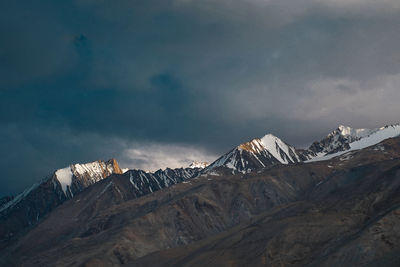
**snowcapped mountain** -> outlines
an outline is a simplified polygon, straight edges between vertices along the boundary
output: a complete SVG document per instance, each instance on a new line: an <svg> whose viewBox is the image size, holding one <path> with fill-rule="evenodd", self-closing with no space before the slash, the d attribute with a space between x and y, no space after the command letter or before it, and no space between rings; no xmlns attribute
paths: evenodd
<svg viewBox="0 0 400 267"><path fill-rule="evenodd" d="M321 141L315 142L310 146L309 150L310 150L316 153L321 153L328 154L335 153L341 151L347 150L350 148L349 144L360 139L365 137L378 130L379 129L354 129L350 127L341 125L336 129L329 134L323 139Z"/></svg>
<svg viewBox="0 0 400 267"><path fill-rule="evenodd" d="M121 174L122 172L116 160L112 159L105 162L100 160L84 164L73 164L65 168L59 169L49 176L40 182L36 183L32 186L21 193L11 200L3 204L0 208L0 213L17 205L27 197L32 194L37 194L33 191L39 191L51 185L52 191L57 195L59 200L62 201L66 199L72 198L74 194L78 193L92 184L101 180L114 173Z"/></svg>
<svg viewBox="0 0 400 267"><path fill-rule="evenodd" d="M265 257L257 251L266 251L279 245L283 251L275 262L289 265L293 263L293 255L298 252L298 244L303 244L301 257L311 260L305 263L333 265L324 260L328 257L339 259L337 265L354 265L352 261L342 261L361 251L362 264L372 249L383 255L382 266L390 260L399 243L396 232L399 219L397 213L399 199L400 137L331 161L312 163L301 163L304 151L297 150L274 136L269 135L240 145L234 149L250 156L260 165L268 162L260 159L263 154L277 165L272 168L264 168L242 176L229 175L232 169L215 171L221 176L195 176L203 169L189 168L159 170L153 173L140 170L129 170L123 174L111 175L94 183L37 222L33 219L27 226L37 224L33 227L19 228L24 217L30 214L30 210L20 204L9 217L0 217L0 266L57 266L61 265L114 266L163 266L165 262L180 265L184 264L188 266L204 264L204 258L216 251L216 244L223 244L215 254L220 260L212 262L212 266L221 266L233 257L236 266L264 264ZM52 176L64 198L74 191L75 168L71 167L57 172ZM349 144L350 150L377 142L383 138L398 134L397 127L387 127L356 139ZM41 199L46 191L38 191L39 186L25 195L28 200L39 205L52 204L48 199ZM285 235L289 230L296 235L277 241L275 236ZM96 165L89 170L106 169L103 164ZM51 179L47 190L54 190ZM235 165L232 160L224 163ZM243 161L239 157L236 166ZM260 244L260 232L264 238ZM191 260L200 253L195 262ZM374 257L370 262L377 263ZM0 199L2 203L10 200ZM63 181L64 189L59 181ZM298 265L304 265L302 260Z"/></svg>
<svg viewBox="0 0 400 267"><path fill-rule="evenodd" d="M241 144L219 158L204 169L203 173L209 173L220 167L225 167L230 169L234 172L246 173L258 169L277 164L290 164L329 159L349 151L360 149L374 145L386 139L400 135L400 125L396 124L379 128L371 129L354 129L350 127L341 125L320 141L314 143L307 149L297 149L291 146L272 134L268 134L261 138L257 138L245 143Z"/></svg>
<svg viewBox="0 0 400 267"><path fill-rule="evenodd" d="M79 192L88 186L97 182L105 178L114 173L119 174L123 173L115 159L110 160L105 162L101 161L95 161L90 163L82 164L73 164L65 168L57 170L54 175L54 177L62 187L62 190L67 198L72 198L74 194Z"/></svg>
<svg viewBox="0 0 400 267"><path fill-rule="evenodd" d="M200 175L212 174L223 167L233 173L247 173L273 165L288 164L294 164L313 161L327 160L350 151L361 149L377 144L386 139L400 135L400 125L392 125L374 129L355 129L344 126L340 126L320 141L314 143L307 149L297 149L272 134L268 134L261 138L257 138L245 143L241 144L219 158L214 162L207 166L208 163L194 162L187 168L159 170L155 172L148 172L141 170L121 170L116 160L112 159L108 161L99 161L83 164L74 164L58 170L40 182L33 185L20 194L14 197L0 198L0 240L7 240L20 231L31 225L35 224L42 217L67 200L72 198L86 188L103 180L113 174L120 174L112 177L124 180L130 197L136 198L185 181ZM104 190L116 190L111 182L106 182L110 185Z"/></svg>
<svg viewBox="0 0 400 267"><path fill-rule="evenodd" d="M219 167L226 167L238 172L245 173L257 169L276 164L288 164L301 162L310 158L308 154L301 150L299 150L287 144L277 137L271 134L268 134L261 138L257 138L245 143L241 144L219 158L205 169L204 174Z"/></svg>
<svg viewBox="0 0 400 267"><path fill-rule="evenodd" d="M128 181L130 196L136 198L156 191L184 181L197 176L201 169L195 166L188 168L171 169L159 170L153 173L140 170L127 170L123 172L114 158L108 161L96 161L84 164L73 164L65 168L59 169L43 180L33 185L20 194L13 198L7 197L0 199L0 239L5 240L11 238L21 230L37 223L42 217L67 200L72 198L86 188L108 177L113 174L119 174L121 179ZM111 181L105 190L113 190L113 185Z"/></svg>
<svg viewBox="0 0 400 267"><path fill-rule="evenodd" d="M153 173L140 170L121 170L116 160L112 159L108 161L96 161L84 164L74 164L56 171L50 176L40 182L35 184L14 198L3 198L0 202L0 216L19 206L32 195L43 195L46 190L44 199L50 198L51 202L56 206L80 192L87 187L113 174L120 174L127 173L139 180L147 178L146 182L154 185L151 190L160 189L193 177L200 173L204 174L220 167L226 167L235 172L246 173L258 169L277 164L288 164L329 159L349 151L360 149L376 144L388 138L400 135L400 124L372 129L354 129L350 127L341 125L320 141L314 143L307 149L297 149L272 134L268 134L261 138L256 138L248 142L241 144L219 158L208 166L206 162L194 162L187 168L159 170ZM35 208L30 210L38 219L43 213L39 204L35 204ZM146 183L140 181L137 185ZM40 210L37 215L35 210Z"/></svg>
<svg viewBox="0 0 400 267"><path fill-rule="evenodd" d="M57 170L51 175L28 188L24 191L13 198L8 198L8 201L4 201L0 207L0 238L10 238L13 234L26 227L33 224L49 212L87 187L103 179L112 174L121 174L122 172L114 158L108 161L96 161L85 164L73 164L65 168Z"/></svg>
<svg viewBox="0 0 400 267"><path fill-rule="evenodd" d="M400 124L395 124L373 129L355 129L342 125L332 132L325 138L318 142L314 142L310 147L309 150L317 154L308 161L317 161L330 159L350 151L362 149L379 143L386 139L395 137L400 135Z"/></svg>

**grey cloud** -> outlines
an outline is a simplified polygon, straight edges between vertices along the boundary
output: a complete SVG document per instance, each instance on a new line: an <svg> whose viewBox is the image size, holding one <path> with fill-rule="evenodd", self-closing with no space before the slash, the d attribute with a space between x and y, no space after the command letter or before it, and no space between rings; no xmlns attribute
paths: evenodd
<svg viewBox="0 0 400 267"><path fill-rule="evenodd" d="M69 31L68 26L59 20L54 14L51 5L45 6L41 6L29 1L3 1L0 5L0 34L2 37L0 44L0 77L2 81L0 89L21 86L26 82L30 82L50 75L56 73L64 73L74 64L77 59L75 52L70 46L74 37Z"/></svg>
<svg viewBox="0 0 400 267"><path fill-rule="evenodd" d="M137 148L141 151L154 151L144 148L154 143L161 150L169 145L201 150L201 155L217 155L225 152L238 143L271 132L296 145L304 145L322 136L340 123L363 127L375 127L397 121L399 95L398 80L400 72L399 2L394 0L373 1L349 0L285 0L281 1L243 0L213 0L199 1L181 0L113 1L109 0L43 1L21 1L4 1L0 7L0 32L3 40L0 44L0 104L1 146L14 151L1 157L8 159L0 164L2 170L17 160L33 173L28 179L22 172L8 172L0 187L14 193L48 171L67 165L73 161L88 161L115 156L127 164L138 161L129 157L125 150ZM141 164L152 164L147 157ZM24 183L12 182L13 178Z"/></svg>

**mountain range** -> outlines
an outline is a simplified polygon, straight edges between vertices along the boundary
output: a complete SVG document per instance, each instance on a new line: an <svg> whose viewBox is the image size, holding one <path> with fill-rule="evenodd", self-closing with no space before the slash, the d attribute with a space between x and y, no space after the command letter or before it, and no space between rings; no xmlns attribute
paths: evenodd
<svg viewBox="0 0 400 267"><path fill-rule="evenodd" d="M72 165L55 171L47 177L14 197L0 198L0 266L116 266L125 264L135 266L284 266L380 265L395 266L399 263L400 217L400 124L373 129L355 129L341 125L321 140L314 142L306 149L295 148L271 134L240 144L210 164L196 162L185 168L159 170L154 172L133 169L122 171L115 159Z"/></svg>
<svg viewBox="0 0 400 267"><path fill-rule="evenodd" d="M257 138L245 143L241 144L219 158L205 169L206 172L222 167L230 168L233 172L240 172L244 173L261 168L276 164L292 164L301 162L325 160L352 150L364 148L378 143L388 138L394 137L400 135L400 125L397 124L374 129L355 129L341 125L320 141L315 142L307 149L298 149L286 143L272 134L268 134L261 138Z"/></svg>

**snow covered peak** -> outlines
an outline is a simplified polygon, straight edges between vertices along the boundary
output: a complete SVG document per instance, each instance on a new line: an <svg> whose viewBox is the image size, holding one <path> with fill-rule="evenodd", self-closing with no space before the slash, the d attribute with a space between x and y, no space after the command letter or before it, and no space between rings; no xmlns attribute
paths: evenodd
<svg viewBox="0 0 400 267"><path fill-rule="evenodd" d="M335 153L339 151L344 151L350 149L349 144L359 140L370 135L380 129L358 129L352 128L348 126L340 125L339 127L330 133L323 139L321 141L315 142L310 146L309 150L317 154L331 154Z"/></svg>
<svg viewBox="0 0 400 267"><path fill-rule="evenodd" d="M276 140L277 139L281 140L281 139L270 133L266 134L262 139L271 139Z"/></svg>
<svg viewBox="0 0 400 267"><path fill-rule="evenodd" d="M266 152L270 153L272 156L280 162L285 164L290 163L297 162L298 157L296 157L295 149L284 142L279 138L271 134L268 134L261 138L256 138L248 142L242 144L237 147L238 150L244 150L252 153L259 154Z"/></svg>
<svg viewBox="0 0 400 267"><path fill-rule="evenodd" d="M86 175L91 177L97 181L98 180L106 177L113 173L122 173L122 171L119 167L118 164L115 159L111 159L111 160L105 162L100 160L84 164L75 164L71 165L71 169L73 172L75 176L79 176Z"/></svg>
<svg viewBox="0 0 400 267"><path fill-rule="evenodd" d="M196 161L192 162L189 166L189 168L193 168L191 169L198 168L206 168L208 166L208 162L201 162Z"/></svg>
<svg viewBox="0 0 400 267"><path fill-rule="evenodd" d="M57 201L63 201L72 197L77 193L96 182L105 178L114 173L121 174L122 172L115 158L107 161L96 161L84 164L73 164L64 168L56 170L53 174L28 188L11 200L4 204L0 208L0 214L12 209L16 206L18 207L19 203L26 201L26 203L34 203L28 199L30 195L36 195L40 199L53 199L54 194L58 200ZM26 204L31 208L30 204ZM44 207L41 211L46 209ZM34 207L36 210L37 206Z"/></svg>
<svg viewBox="0 0 400 267"><path fill-rule="evenodd" d="M354 140L355 140L365 137L378 130L379 129L367 129L363 128L359 129L355 129L348 126L346 126L340 125L337 129L330 134L332 135L339 134L342 136L347 137L351 137L353 141Z"/></svg>
<svg viewBox="0 0 400 267"><path fill-rule="evenodd" d="M353 129L349 127L343 127L339 126L338 130L342 131L341 132L340 136L334 134L335 131L331 133L328 137L319 142L315 142L310 146L310 150L316 152L317 156L310 160L313 161L317 161L330 159L337 156L350 151L362 149L370 146L375 145L389 138L396 137L400 135L400 127L399 123L394 125L386 126L378 128L372 129Z"/></svg>
<svg viewBox="0 0 400 267"><path fill-rule="evenodd" d="M261 138L256 138L241 144L229 152L219 158L205 169L205 172L210 172L218 167L226 167L231 169L235 172L247 173L253 170L277 164L287 164L299 162L306 158L297 152L295 148L287 144L277 137L271 134L267 134Z"/></svg>
<svg viewBox="0 0 400 267"><path fill-rule="evenodd" d="M400 125L397 124L374 129L358 129L347 126L341 125L335 130L330 133L322 140L314 143L307 149L298 149L289 145L273 134L268 134L260 138L256 138L241 144L219 158L214 162L204 169L203 173L211 172L218 167L226 167L230 169L234 172L246 173L256 169L262 168L276 164L288 164L332 158L333 156L353 150L360 149L376 144L386 139L400 135Z"/></svg>
<svg viewBox="0 0 400 267"><path fill-rule="evenodd" d="M345 136L346 135L352 135L350 134L354 131L353 130L351 127L342 125L339 125L338 129L340 134Z"/></svg>
<svg viewBox="0 0 400 267"><path fill-rule="evenodd" d="M60 169L55 172L55 177L61 185L63 191L66 196L68 195L67 191L69 191L71 197L74 193L71 191L71 187L74 181L84 187L88 186L101 180L105 178L114 173L121 174L123 173L115 159L112 159L105 162L100 160L88 163L82 164L73 164L67 167Z"/></svg>

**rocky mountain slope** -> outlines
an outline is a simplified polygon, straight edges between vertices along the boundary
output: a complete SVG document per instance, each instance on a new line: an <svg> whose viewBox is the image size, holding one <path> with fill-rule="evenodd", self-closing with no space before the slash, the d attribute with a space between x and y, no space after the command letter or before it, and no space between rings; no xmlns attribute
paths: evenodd
<svg viewBox="0 0 400 267"><path fill-rule="evenodd" d="M187 245L156 251L131 262L128 266L399 266L400 258L400 138L398 137L356 152L350 152L338 158L323 162L331 171L324 179L310 187L302 196L295 201L277 206L253 217L248 221L221 233ZM314 175L321 174L321 169L315 168L317 163L323 170L322 162L312 163ZM297 169L310 165L306 165L291 167ZM299 174L297 179L305 174Z"/></svg>
<svg viewBox="0 0 400 267"><path fill-rule="evenodd" d="M370 130L341 126L319 142L314 142L309 149L296 149L271 134L240 145L210 164L195 163L187 168L159 170L155 172L128 170L123 173L115 160L76 164L56 171L50 176L15 197L1 198L0 203L0 266L117 266L124 264L139 266L217 266L258 266L349 265L380 265L397 266L400 243L398 235L400 196L400 136L400 125L393 125Z"/></svg>
<svg viewBox="0 0 400 267"><path fill-rule="evenodd" d="M205 169L204 173L214 170L220 167L226 167L231 169L235 172L245 173L268 166L278 164L285 164L296 163L312 158L306 153L304 153L287 144L277 137L271 134L268 134L261 138L257 138L238 146L219 158Z"/></svg>
<svg viewBox="0 0 400 267"><path fill-rule="evenodd" d="M135 266L310 266L333 266L377 265L396 266L399 262L400 238L398 228L400 221L400 137L360 150L352 151L330 160L289 165L277 164L250 173L231 175L201 175L164 189L138 198L134 194L129 172L122 175L113 175L96 183L63 204L51 213L37 226L0 252L3 265L32 266L117 266L124 264ZM141 181L141 172L134 181Z"/></svg>
<svg viewBox="0 0 400 267"><path fill-rule="evenodd" d="M65 168L57 170L51 175L27 189L15 197L3 202L0 208L0 244L12 238L18 233L24 229L38 222L43 217L65 201L69 199L89 186L107 177L112 174L120 174L122 173L116 160L112 159L105 162L101 161L97 161L85 164L73 164Z"/></svg>
<svg viewBox="0 0 400 267"><path fill-rule="evenodd" d="M10 198L6 199L0 209L0 245L6 246L9 240L13 239L15 235L27 228L31 227L40 221L40 219L65 201L72 198L86 188L100 181L113 174L119 174L124 176L129 183L126 187L130 188L130 193L127 199L132 198L136 198L175 184L180 183L197 175L201 169L195 166L184 168L159 170L153 173L140 170L128 170L123 174L116 160L113 159L106 162L100 161L83 164L74 164L62 169L55 171L53 175L34 185L12 199ZM111 182L105 190L111 190L116 189Z"/></svg>
<svg viewBox="0 0 400 267"><path fill-rule="evenodd" d="M161 189L169 187L169 186L184 182L187 180L197 176L202 168L198 168L191 166L193 167L172 169L168 168L164 170L159 170L153 173L149 172L145 172L141 170L130 170L126 172L123 176L129 179L131 191L130 193L136 198L144 195L152 193Z"/></svg>

